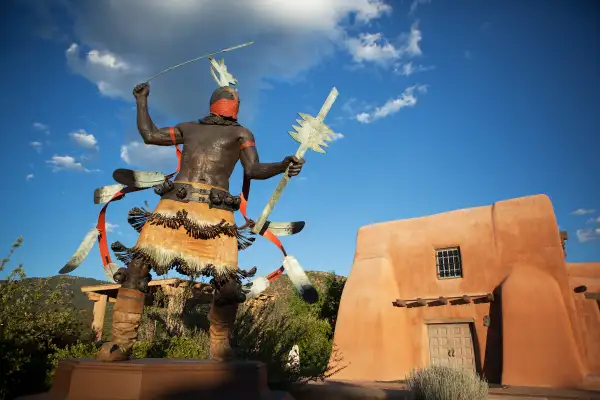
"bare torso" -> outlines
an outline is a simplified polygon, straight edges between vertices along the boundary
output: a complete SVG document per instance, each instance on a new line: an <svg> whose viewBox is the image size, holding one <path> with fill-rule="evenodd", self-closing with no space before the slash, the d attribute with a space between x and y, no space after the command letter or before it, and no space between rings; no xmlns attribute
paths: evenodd
<svg viewBox="0 0 600 400"><path fill-rule="evenodd" d="M240 126L207 125L194 122L177 125L183 136L184 144L181 163L181 169L174 181L202 183L229 190L229 179L240 157L240 146L243 142L247 129Z"/></svg>

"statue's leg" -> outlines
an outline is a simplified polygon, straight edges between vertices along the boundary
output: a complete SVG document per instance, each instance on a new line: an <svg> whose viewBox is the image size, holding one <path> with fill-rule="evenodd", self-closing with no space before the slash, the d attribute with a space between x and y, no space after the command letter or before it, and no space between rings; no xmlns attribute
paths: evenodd
<svg viewBox="0 0 600 400"><path fill-rule="evenodd" d="M231 346L230 339L234 326L239 303L244 301L245 297L240 291L239 283L235 279L231 279L227 284L215 291L209 313L210 328L209 332L210 336L210 356L211 360L220 362L233 360L235 356L234 351Z"/></svg>
<svg viewBox="0 0 600 400"><path fill-rule="evenodd" d="M122 285L119 289L113 313L112 330L112 337L111 342L105 343L100 350L97 356L98 360L105 361L124 361L130 359L133 346L138 336L138 331L141 321L148 284L151 279L149 272L149 268L145 266L141 259L133 259L128 266L126 271L119 271L121 274Z"/></svg>

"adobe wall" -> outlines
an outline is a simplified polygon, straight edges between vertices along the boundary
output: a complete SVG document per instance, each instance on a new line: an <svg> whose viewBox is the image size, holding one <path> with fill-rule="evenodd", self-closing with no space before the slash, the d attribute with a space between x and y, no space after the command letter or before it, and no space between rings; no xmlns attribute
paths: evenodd
<svg viewBox="0 0 600 400"><path fill-rule="evenodd" d="M600 374L600 310L598 302L592 299L586 299L585 293L572 293L573 296L581 329L584 337L584 353L585 357L584 361L590 374ZM586 286L588 293L600 293L600 263L567 263L567 269L571 287Z"/></svg>
<svg viewBox="0 0 600 400"><path fill-rule="evenodd" d="M354 262L341 299L334 340L348 366L333 378L349 380L401 380L412 368L430 364L426 322L431 321L471 321L475 329L475 349L478 354L478 367L508 384L539 386L579 386L585 373L582 361L584 342L579 323L576 319L575 304L567 276L559 233L550 201L545 195L503 201L490 206L455 211L426 217L383 223L359 228ZM495 291L501 295L493 303L444 306L405 308L392 307L392 300L443 296L448 297ZM461 250L464 278L439 280L436 274L435 249L459 245ZM483 325L484 315L490 315L490 327Z"/></svg>

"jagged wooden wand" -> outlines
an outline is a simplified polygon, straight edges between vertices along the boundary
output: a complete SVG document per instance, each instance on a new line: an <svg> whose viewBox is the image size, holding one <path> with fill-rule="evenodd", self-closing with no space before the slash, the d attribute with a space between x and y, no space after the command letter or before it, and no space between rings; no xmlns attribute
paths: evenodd
<svg viewBox="0 0 600 400"><path fill-rule="evenodd" d="M288 132L300 145L295 155L298 158L302 158L308 149L321 153L325 153L321 146L328 147L326 141L331 142L334 133L328 126L324 124L324 119L330 110L338 95L338 90L334 87L329 94L316 118L304 113L298 113L302 119L296 121L300 126L293 126L295 132ZM290 179L287 168L281 180L272 195L258 220L255 224L252 230L255 233L260 233L268 217L274 208L280 197Z"/></svg>

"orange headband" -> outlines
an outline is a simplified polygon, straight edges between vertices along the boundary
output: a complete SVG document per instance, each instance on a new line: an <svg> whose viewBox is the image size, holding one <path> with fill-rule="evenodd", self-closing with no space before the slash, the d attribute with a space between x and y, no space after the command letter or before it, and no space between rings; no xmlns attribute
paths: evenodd
<svg viewBox="0 0 600 400"><path fill-rule="evenodd" d="M237 120L238 113L239 109L239 102L236 100L224 99L220 99L210 105L210 113L224 117L228 117Z"/></svg>

